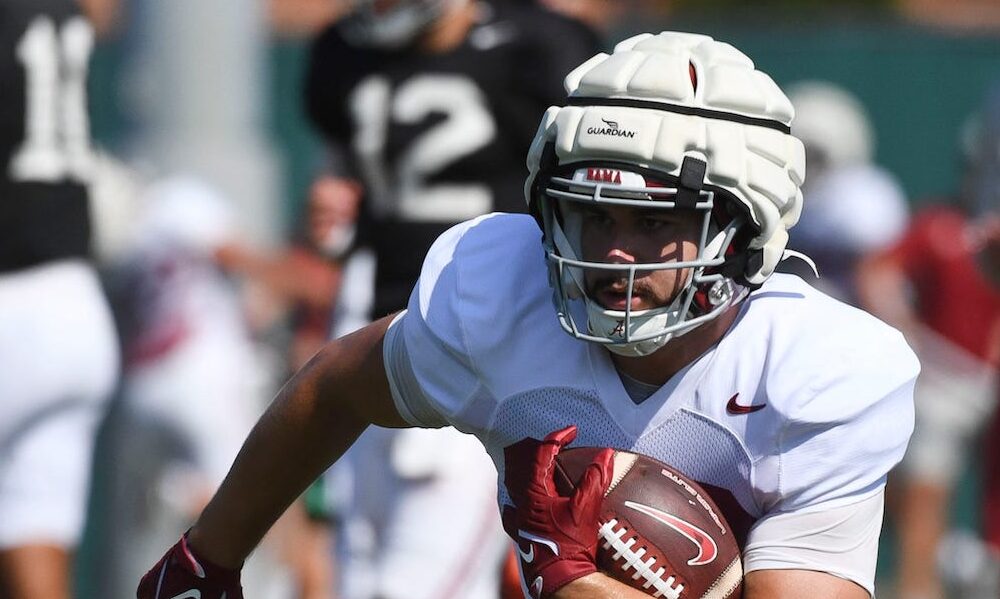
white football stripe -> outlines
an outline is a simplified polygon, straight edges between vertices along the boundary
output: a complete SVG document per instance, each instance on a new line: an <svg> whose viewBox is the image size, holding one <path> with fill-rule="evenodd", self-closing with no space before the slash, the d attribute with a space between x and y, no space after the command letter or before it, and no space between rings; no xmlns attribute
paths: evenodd
<svg viewBox="0 0 1000 599"><path fill-rule="evenodd" d="M743 571L741 559L738 555L702 596L701 599L727 599L741 582L743 578Z"/></svg>
<svg viewBox="0 0 1000 599"><path fill-rule="evenodd" d="M637 456L631 453L616 451L613 460L613 475L611 483L605 492L605 498L609 495L624 478L632 468L637 460Z"/></svg>

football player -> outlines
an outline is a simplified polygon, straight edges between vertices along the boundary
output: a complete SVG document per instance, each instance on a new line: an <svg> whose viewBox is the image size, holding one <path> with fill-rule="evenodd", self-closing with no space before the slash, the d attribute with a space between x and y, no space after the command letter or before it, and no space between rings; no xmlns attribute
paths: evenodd
<svg viewBox="0 0 1000 599"><path fill-rule="evenodd" d="M86 101L86 77L93 40L93 31L72 0L0 0L0 149L0 415L0 597L61 599L69 596L70 554L82 531L88 476L95 430L116 377L118 357L111 316L90 259L90 229L87 186L93 161Z"/></svg>
<svg viewBox="0 0 1000 599"><path fill-rule="evenodd" d="M346 285L375 285L371 303L350 309L367 321L404 308L426 252L435 238L454 224L492 211L524 212L519 199L525 156L540 113L563 98L561 83L563 76L599 49L595 35L579 23L535 7L462 0L357 0L352 13L323 32L313 45L305 92L308 111L313 121L348 165L345 175L361 181L365 194L357 244L375 253L373 281L347 280Z"/></svg>
<svg viewBox="0 0 1000 599"><path fill-rule="evenodd" d="M575 444L632 450L671 464L712 491L743 549L745 599L871 597L886 473L902 457L913 423L912 389L920 366L899 333L874 318L820 293L793 275L772 275L801 210L804 146L789 133L793 107L775 83L736 48L703 35L667 32L633 37L583 63L566 77L567 99L546 111L529 153L525 195L532 215L493 215L470 220L443 233L429 253L407 309L329 345L287 384L252 433L223 486L194 526L140 582L139 597L171 597L189 591L240 594L238 567L268 526L305 486L370 424L399 427L451 425L478 437L497 465L505 516L520 546L525 587L533 597L646 597L597 571L598 509L609 467L605 458L595 461L570 500L552 495L552 459L573 434L548 435L576 424ZM548 437L533 456L503 451L518 441ZM725 582L738 584L737 571Z"/></svg>

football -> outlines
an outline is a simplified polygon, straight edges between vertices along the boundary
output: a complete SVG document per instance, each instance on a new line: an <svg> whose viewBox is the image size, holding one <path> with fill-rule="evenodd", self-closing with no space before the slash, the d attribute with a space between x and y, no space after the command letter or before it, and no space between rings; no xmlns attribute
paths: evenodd
<svg viewBox="0 0 1000 599"><path fill-rule="evenodd" d="M614 457L614 473L603 500L597 566L606 574L652 596L673 599L734 599L741 596L743 574L740 550L730 527L713 501L699 485L669 466L651 458L630 452L616 451ZM555 471L555 483L560 494L569 495L583 472L600 448L582 447L563 450L558 456Z"/></svg>

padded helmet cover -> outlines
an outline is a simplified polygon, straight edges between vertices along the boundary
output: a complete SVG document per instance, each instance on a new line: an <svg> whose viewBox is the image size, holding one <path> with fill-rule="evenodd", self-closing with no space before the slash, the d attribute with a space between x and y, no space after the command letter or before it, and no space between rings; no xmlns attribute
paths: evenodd
<svg viewBox="0 0 1000 599"><path fill-rule="evenodd" d="M740 203L742 211L748 214L755 232L745 250L747 254L741 283L759 285L771 274L782 257L788 238L787 230L798 221L802 205L801 185L805 174L805 155L802 143L789 133L794 111L789 100L768 75L755 69L753 61L733 46L704 35L673 32L637 35L618 43L611 55L600 53L572 71L563 82L568 94L567 105L547 109L528 154L525 193L530 210L537 213L536 197L538 184L553 168L577 162L610 161L633 164L678 178L686 156L700 159L707 164L704 183L730 192L725 197Z"/></svg>

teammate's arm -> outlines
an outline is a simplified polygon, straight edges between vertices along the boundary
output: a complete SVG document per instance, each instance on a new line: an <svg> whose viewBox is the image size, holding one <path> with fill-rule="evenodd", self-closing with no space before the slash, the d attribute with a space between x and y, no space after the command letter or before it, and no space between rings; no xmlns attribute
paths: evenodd
<svg viewBox="0 0 1000 599"><path fill-rule="evenodd" d="M353 334L332 342L321 351L286 384L249 435L225 480L189 534L190 545L199 555L223 567L238 568L281 513L333 462L341 456L370 423L391 428L409 426L399 415L394 405L383 365L382 342L392 318L386 317Z"/></svg>

